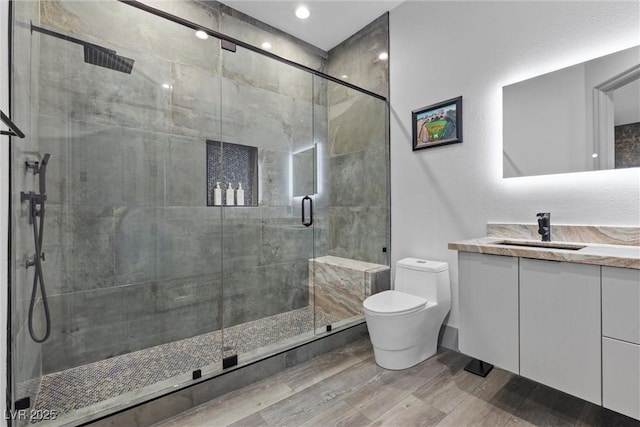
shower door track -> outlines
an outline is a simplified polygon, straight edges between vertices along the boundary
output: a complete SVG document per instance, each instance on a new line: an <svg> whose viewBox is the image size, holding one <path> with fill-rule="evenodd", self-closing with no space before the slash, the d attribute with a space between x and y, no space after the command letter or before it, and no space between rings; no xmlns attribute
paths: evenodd
<svg viewBox="0 0 640 427"><path fill-rule="evenodd" d="M198 31L203 31L209 35L218 39L229 42L288 65L349 88L368 95L380 100L387 102L386 97L370 91L314 69L291 60L282 57L242 41L213 30L177 16L171 14L135 0L117 0L123 3L176 23Z"/></svg>

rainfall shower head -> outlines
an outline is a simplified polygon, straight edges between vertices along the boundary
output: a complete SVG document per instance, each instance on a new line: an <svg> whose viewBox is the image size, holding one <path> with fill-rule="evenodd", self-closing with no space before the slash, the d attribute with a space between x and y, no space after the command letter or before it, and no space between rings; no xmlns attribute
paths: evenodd
<svg viewBox="0 0 640 427"><path fill-rule="evenodd" d="M31 30L34 31L84 46L84 59L85 63L94 65L129 74L131 74L134 62L133 59L117 55L116 51L69 36L57 32L52 30L31 24Z"/></svg>
<svg viewBox="0 0 640 427"><path fill-rule="evenodd" d="M110 69L128 74L131 74L134 62L135 60L118 55L117 55L115 51L103 48L99 46L90 44L84 44L84 61L87 63Z"/></svg>

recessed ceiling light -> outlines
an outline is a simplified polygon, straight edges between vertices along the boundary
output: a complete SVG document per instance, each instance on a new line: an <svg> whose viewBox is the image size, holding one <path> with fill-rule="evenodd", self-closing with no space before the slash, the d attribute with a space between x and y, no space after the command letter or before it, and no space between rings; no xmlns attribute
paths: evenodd
<svg viewBox="0 0 640 427"><path fill-rule="evenodd" d="M205 31L201 30L197 30L195 34L197 38L204 40L208 39L209 36L208 35Z"/></svg>
<svg viewBox="0 0 640 427"><path fill-rule="evenodd" d="M296 9L295 14L299 19L306 19L310 16L310 12L307 7L303 6L300 6Z"/></svg>
<svg viewBox="0 0 640 427"><path fill-rule="evenodd" d="M597 157L598 159L598 154L597 153L593 153L592 156L592 158L596 159Z"/></svg>
<svg viewBox="0 0 640 427"><path fill-rule="evenodd" d="M379 54L378 58L381 60L387 60L389 56L388 54L389 53L383 52Z"/></svg>
<svg viewBox="0 0 640 427"><path fill-rule="evenodd" d="M169 84L167 83L163 83L165 84L162 84L162 87L165 89L170 89L173 87Z"/></svg>
<svg viewBox="0 0 640 427"><path fill-rule="evenodd" d="M348 78L348 75L344 74L342 76L341 74L341 79L345 80L346 79Z"/></svg>
<svg viewBox="0 0 640 427"><path fill-rule="evenodd" d="M271 49L272 45L268 42L266 42L266 41L262 43L261 47L266 50L267 50Z"/></svg>

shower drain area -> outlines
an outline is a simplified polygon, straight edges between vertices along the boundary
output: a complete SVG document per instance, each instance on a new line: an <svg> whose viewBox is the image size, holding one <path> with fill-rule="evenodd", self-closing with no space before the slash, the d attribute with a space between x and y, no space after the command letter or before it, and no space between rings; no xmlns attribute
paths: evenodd
<svg viewBox="0 0 640 427"><path fill-rule="evenodd" d="M314 314L316 325L322 326L338 322L338 318L308 306L303 308L271 316L220 330L190 338L153 347L43 376L37 395L34 410L55 411L58 417L141 388L149 386L171 378L203 367L222 362L222 358L231 354L246 354L314 330Z"/></svg>

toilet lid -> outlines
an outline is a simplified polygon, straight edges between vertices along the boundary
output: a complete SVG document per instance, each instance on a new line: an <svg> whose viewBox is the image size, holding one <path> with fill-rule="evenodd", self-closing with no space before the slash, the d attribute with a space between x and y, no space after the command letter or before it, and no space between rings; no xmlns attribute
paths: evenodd
<svg viewBox="0 0 640 427"><path fill-rule="evenodd" d="M387 290L369 297L364 301L363 305L366 310L382 314L405 314L420 309L427 303L426 299L421 297L394 290Z"/></svg>

